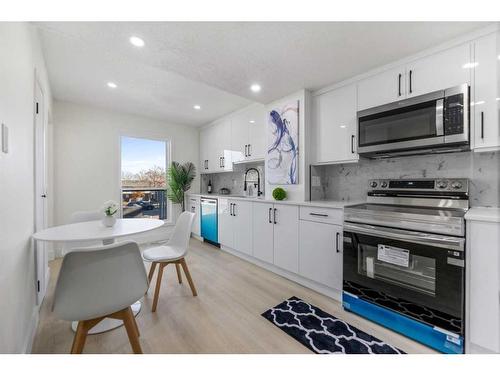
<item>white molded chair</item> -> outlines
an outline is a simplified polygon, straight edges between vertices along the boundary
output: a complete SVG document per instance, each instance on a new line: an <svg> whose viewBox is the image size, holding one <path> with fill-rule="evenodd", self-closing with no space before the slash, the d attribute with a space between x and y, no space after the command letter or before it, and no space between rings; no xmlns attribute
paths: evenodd
<svg viewBox="0 0 500 375"><path fill-rule="evenodd" d="M182 278L180 266L182 267L191 289L193 296L197 296L197 292L186 263L185 258L188 249L192 226L195 214L190 212L183 212L178 219L171 237L167 244L163 246L154 247L147 249L143 252L143 259L148 262L152 262L149 273L148 279L150 284L156 267L159 263L158 273L152 309L155 313L158 302L162 276L164 268L169 264L175 264L179 283L182 283Z"/></svg>
<svg viewBox="0 0 500 375"><path fill-rule="evenodd" d="M71 350L72 355L82 353L88 331L105 318L110 318L123 320L133 351L137 354L143 353L139 341L139 331L132 311L130 306L138 300L148 291L148 281L143 261L137 243L130 241L110 245L81 249L74 249L64 257L58 279L55 292L53 311L59 319L79 322Z"/></svg>
<svg viewBox="0 0 500 375"><path fill-rule="evenodd" d="M99 211L77 211L71 214L69 224L91 221L100 220L103 218L104 214ZM74 249L77 248L81 248L97 246L101 245L103 243L100 241L77 241L79 242L64 243L62 249L62 257Z"/></svg>

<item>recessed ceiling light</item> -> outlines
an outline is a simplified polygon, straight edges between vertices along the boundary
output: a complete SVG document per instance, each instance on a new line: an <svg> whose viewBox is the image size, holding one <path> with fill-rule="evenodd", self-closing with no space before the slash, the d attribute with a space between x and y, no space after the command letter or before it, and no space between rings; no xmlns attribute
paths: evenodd
<svg viewBox="0 0 500 375"><path fill-rule="evenodd" d="M251 124L255 123L255 120L249 120L249 124L250 122Z"/></svg>
<svg viewBox="0 0 500 375"><path fill-rule="evenodd" d="M196 110L200 110L201 108L201 106L199 105L195 105L192 107Z"/></svg>
<svg viewBox="0 0 500 375"><path fill-rule="evenodd" d="M113 82L108 82L107 85L109 88L113 88L113 89L117 88L117 84Z"/></svg>
<svg viewBox="0 0 500 375"><path fill-rule="evenodd" d="M469 69L477 67L480 64L477 62L469 62L471 63L467 63L462 66L462 68L467 69Z"/></svg>
<svg viewBox="0 0 500 375"><path fill-rule="evenodd" d="M258 84L252 84L250 87L251 91L256 92L256 93L261 91L261 86Z"/></svg>
<svg viewBox="0 0 500 375"><path fill-rule="evenodd" d="M143 47L145 44L144 40L136 36L131 36L129 39L130 43L135 46L138 47Z"/></svg>

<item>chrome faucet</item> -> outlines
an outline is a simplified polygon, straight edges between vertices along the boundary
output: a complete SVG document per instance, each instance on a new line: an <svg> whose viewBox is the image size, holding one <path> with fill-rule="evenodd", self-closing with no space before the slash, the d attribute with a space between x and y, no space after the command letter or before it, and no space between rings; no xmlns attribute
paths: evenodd
<svg viewBox="0 0 500 375"><path fill-rule="evenodd" d="M248 172L253 171L255 171L257 174L257 195L259 198L262 194L262 192L260 189L260 173L258 169L254 168L250 168L246 170L244 180L244 189L245 193L248 189L247 188L247 178Z"/></svg>

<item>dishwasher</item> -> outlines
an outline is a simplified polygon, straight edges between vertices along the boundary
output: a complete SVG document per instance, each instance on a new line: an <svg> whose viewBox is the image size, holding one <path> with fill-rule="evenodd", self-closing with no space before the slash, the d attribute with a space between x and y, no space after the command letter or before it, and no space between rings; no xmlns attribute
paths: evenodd
<svg viewBox="0 0 500 375"><path fill-rule="evenodd" d="M201 237L206 241L215 245L218 245L218 220L217 213L218 209L217 205L218 203L217 199L211 198L207 198L201 197Z"/></svg>

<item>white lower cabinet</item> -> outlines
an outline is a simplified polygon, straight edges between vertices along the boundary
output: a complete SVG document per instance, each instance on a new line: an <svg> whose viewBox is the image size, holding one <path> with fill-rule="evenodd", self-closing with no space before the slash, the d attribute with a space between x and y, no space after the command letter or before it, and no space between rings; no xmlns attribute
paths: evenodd
<svg viewBox="0 0 500 375"><path fill-rule="evenodd" d="M248 202L239 200L233 201L229 200L232 205L233 233L233 241L234 249L249 255L252 255L253 246L252 229L253 220L252 219L252 202Z"/></svg>
<svg viewBox="0 0 500 375"><path fill-rule="evenodd" d="M253 218L252 234L253 240L253 256L258 259L268 263L272 264L274 259L274 225L272 220L273 208L273 204L265 203L259 203L255 202L252 204Z"/></svg>
<svg viewBox="0 0 500 375"><path fill-rule="evenodd" d="M299 249L299 274L309 279L340 291L342 287L342 226L322 223L310 221L300 220L299 227L299 236L300 240Z"/></svg>
<svg viewBox="0 0 500 375"><path fill-rule="evenodd" d="M274 265L289 271L296 273L298 273L298 228L299 206L289 205L274 204L273 212L274 234Z"/></svg>
<svg viewBox="0 0 500 375"><path fill-rule="evenodd" d="M192 228L192 233L200 237L201 233L200 211L200 197L196 196L188 196L188 198L186 201L186 210L191 212L195 214L194 220Z"/></svg>
<svg viewBox="0 0 500 375"><path fill-rule="evenodd" d="M466 334L467 343L466 350L470 353L487 353L491 352L500 353L500 258L498 244L500 240L500 223L469 220L467 224L467 244L466 253L468 288L466 298L467 309Z"/></svg>
<svg viewBox="0 0 500 375"><path fill-rule="evenodd" d="M222 245L250 255L252 254L252 203L238 200L224 199L218 198L218 215L219 243Z"/></svg>

